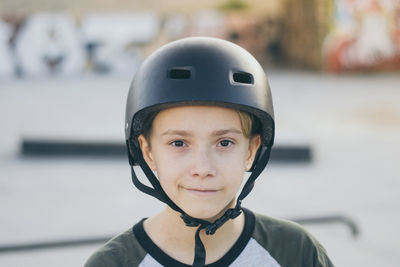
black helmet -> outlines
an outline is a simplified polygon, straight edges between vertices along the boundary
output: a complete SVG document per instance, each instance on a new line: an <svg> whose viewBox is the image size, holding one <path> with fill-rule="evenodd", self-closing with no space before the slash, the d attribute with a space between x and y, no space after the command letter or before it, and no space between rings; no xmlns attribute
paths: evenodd
<svg viewBox="0 0 400 267"><path fill-rule="evenodd" d="M256 179L265 167L268 161L274 138L274 119L271 92L263 69L254 57L244 49L228 41L206 37L191 37L172 42L157 50L145 60L137 72L130 87L126 109L125 133L129 160L131 166L133 182L138 189L157 198L182 214L182 218L188 226L200 226L198 230L206 228L206 234L212 234L224 223L229 219L237 217L241 212L240 208L241 200L246 197L253 187ZM231 108L243 111L253 115L258 121L260 128L259 132L262 142L250 171L252 172L237 200L236 207L227 211L221 218L212 223L199 219L190 217L174 203L168 197L161 187L158 180L143 159L137 138L142 132L143 125L149 114L162 109L183 105L213 105ZM138 180L133 168L137 163L142 168L153 187L146 186ZM202 261L202 256L196 253L195 260ZM196 241L196 246L203 246Z"/></svg>

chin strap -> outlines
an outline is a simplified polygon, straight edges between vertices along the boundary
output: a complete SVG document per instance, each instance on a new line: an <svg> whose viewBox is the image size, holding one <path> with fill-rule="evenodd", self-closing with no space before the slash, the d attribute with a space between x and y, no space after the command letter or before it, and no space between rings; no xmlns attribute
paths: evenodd
<svg viewBox="0 0 400 267"><path fill-rule="evenodd" d="M206 253L205 248L201 240L199 235L201 230L205 228L205 226L204 225L200 225L196 231L195 238L195 248L194 252L195 252L194 260L192 266L198 267L203 266L205 265Z"/></svg>
<svg viewBox="0 0 400 267"><path fill-rule="evenodd" d="M207 235L213 235L217 230L219 228L230 219L233 219L237 217L241 214L241 201L250 193L254 186L255 181L264 169L267 164L268 163L271 151L271 147L267 147L262 151L259 159L254 169L249 177L237 199L236 204L234 208L230 208L219 218L212 223L202 219L194 218L188 215L173 202L167 195L162 188L156 176L144 160L140 149L135 149L131 150L129 141L127 141L128 152L128 156L131 167L131 174L133 183L139 190L156 198L170 206L173 209L181 214L181 218L188 227L198 227L195 236L195 254L193 266L205 266L206 254L204 245L201 240L200 235L200 231L204 228ZM131 157L132 153L134 155L135 159L154 188L152 188L143 184L138 178L133 167L133 161Z"/></svg>
<svg viewBox="0 0 400 267"><path fill-rule="evenodd" d="M193 218L184 213L180 216L186 225L187 226L191 227L195 227L199 226L203 229L205 229L206 234L209 235L213 235L216 231L219 228L226 222L230 219L233 219L237 217L242 213L240 203L239 201L235 207L236 208L231 208L226 211L221 217L212 223L207 221L195 218Z"/></svg>
<svg viewBox="0 0 400 267"><path fill-rule="evenodd" d="M219 227L221 227L224 223L230 219L234 219L240 215L242 211L241 212L240 202L237 202L236 207L228 209L224 214L224 215L212 223L206 221L193 218L185 214L181 214L181 219L185 222L186 226L193 227L199 227L196 231L195 238L195 255L194 259L193 266L204 266L206 258L206 251L200 237L200 231L204 228L207 235L213 235Z"/></svg>

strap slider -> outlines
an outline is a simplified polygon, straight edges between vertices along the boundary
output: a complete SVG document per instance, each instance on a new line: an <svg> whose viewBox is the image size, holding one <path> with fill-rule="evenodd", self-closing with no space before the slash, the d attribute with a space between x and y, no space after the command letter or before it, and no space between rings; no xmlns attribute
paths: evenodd
<svg viewBox="0 0 400 267"><path fill-rule="evenodd" d="M185 214L181 214L181 216L180 216L184 222L186 226L191 227L195 227L199 225L199 223L193 220L186 215Z"/></svg>

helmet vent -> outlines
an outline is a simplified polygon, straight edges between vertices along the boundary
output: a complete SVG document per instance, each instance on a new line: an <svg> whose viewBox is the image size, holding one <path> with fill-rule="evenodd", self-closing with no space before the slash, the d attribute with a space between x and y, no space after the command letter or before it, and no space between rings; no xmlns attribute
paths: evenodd
<svg viewBox="0 0 400 267"><path fill-rule="evenodd" d="M253 78L252 74L244 72L237 72L233 73L233 78L234 82L246 84L253 84L254 79Z"/></svg>
<svg viewBox="0 0 400 267"><path fill-rule="evenodd" d="M190 79L191 77L191 71L187 69L183 69L173 68L175 69L170 69L168 72L168 78L173 79Z"/></svg>

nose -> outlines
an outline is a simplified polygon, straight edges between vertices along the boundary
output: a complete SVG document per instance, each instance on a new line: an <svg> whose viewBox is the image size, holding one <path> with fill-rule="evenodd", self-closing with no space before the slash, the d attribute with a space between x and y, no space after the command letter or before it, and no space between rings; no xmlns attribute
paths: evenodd
<svg viewBox="0 0 400 267"><path fill-rule="evenodd" d="M210 151L206 149L197 150L193 156L193 161L192 166L190 170L190 175L194 177L204 178L208 177L212 177L216 176L216 170L213 163L212 156Z"/></svg>

